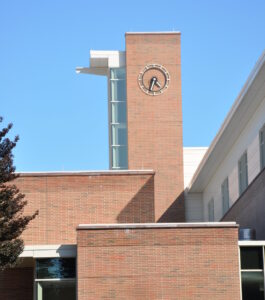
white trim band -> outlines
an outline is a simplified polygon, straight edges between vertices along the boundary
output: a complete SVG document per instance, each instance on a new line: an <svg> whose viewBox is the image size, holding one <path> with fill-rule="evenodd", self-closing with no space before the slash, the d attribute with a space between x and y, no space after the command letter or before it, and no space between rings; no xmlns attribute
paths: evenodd
<svg viewBox="0 0 265 300"><path fill-rule="evenodd" d="M76 257L77 253L77 249L76 245L33 245L31 246L25 246L23 251L20 255L20 257L46 258L53 257Z"/></svg>
<svg viewBox="0 0 265 300"><path fill-rule="evenodd" d="M154 170L101 170L97 171L60 171L40 172L15 172L22 177L29 177L48 176L95 176L124 175L148 175L148 174L152 175L156 174Z"/></svg>
<svg viewBox="0 0 265 300"><path fill-rule="evenodd" d="M241 240L238 242L239 246L265 246L265 240Z"/></svg>
<svg viewBox="0 0 265 300"><path fill-rule="evenodd" d="M236 228L239 226L234 222L199 222L197 223L131 223L125 224L127 223L119 224L79 224L77 228L77 230L82 230L86 229L90 230L95 229L142 229L163 228L222 228L227 227Z"/></svg>

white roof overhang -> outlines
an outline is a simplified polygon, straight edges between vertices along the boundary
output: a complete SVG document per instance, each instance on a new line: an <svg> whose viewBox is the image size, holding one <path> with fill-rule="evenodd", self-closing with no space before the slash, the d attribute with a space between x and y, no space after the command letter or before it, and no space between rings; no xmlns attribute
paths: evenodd
<svg viewBox="0 0 265 300"><path fill-rule="evenodd" d="M201 162L196 171L189 185L189 192L202 192L209 182L218 167L222 162L240 134L245 127L263 99L265 94L265 50L259 59L237 98L224 121L222 125Z"/></svg>
<svg viewBox="0 0 265 300"><path fill-rule="evenodd" d="M61 245L35 245L25 246L22 253L18 256L22 258L31 257L35 258L62 257L76 257L77 253L76 245L65 245L59 244Z"/></svg>
<svg viewBox="0 0 265 300"><path fill-rule="evenodd" d="M91 50L90 53L90 67L77 67L76 70L77 73L90 74L108 76L108 70L111 68L115 68L124 67L125 65L125 51L103 51Z"/></svg>

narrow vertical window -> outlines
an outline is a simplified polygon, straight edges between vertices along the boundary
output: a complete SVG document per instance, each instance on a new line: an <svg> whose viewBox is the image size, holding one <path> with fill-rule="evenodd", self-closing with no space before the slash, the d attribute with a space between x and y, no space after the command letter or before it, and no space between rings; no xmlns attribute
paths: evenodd
<svg viewBox="0 0 265 300"><path fill-rule="evenodd" d="M228 177L227 177L222 184L221 189L222 199L223 215L228 211L229 207L229 190Z"/></svg>
<svg viewBox="0 0 265 300"><path fill-rule="evenodd" d="M263 248L261 247L240 247L241 265L241 282L242 300L264 300L264 275Z"/></svg>
<svg viewBox="0 0 265 300"><path fill-rule="evenodd" d="M209 201L208 206L208 220L211 222L213 222L215 218L214 215L214 200L213 198Z"/></svg>
<svg viewBox="0 0 265 300"><path fill-rule="evenodd" d="M262 129L261 129L259 134L260 146L260 161L261 171L265 166L265 124Z"/></svg>
<svg viewBox="0 0 265 300"><path fill-rule="evenodd" d="M110 80L109 84L110 88L109 96L110 120L110 165L111 169L128 169L128 161L127 138L127 118L126 95L126 73L125 68L114 68L110 70Z"/></svg>
<svg viewBox="0 0 265 300"><path fill-rule="evenodd" d="M244 192L248 185L248 173L247 156L247 152L245 152L241 157L238 162L238 169L239 187L239 195L240 195Z"/></svg>

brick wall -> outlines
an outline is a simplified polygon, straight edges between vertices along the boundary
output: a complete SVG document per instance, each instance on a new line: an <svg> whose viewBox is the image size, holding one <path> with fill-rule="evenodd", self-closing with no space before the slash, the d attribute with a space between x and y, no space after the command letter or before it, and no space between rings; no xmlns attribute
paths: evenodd
<svg viewBox="0 0 265 300"><path fill-rule="evenodd" d="M78 229L78 300L99 299L181 299L186 300L191 299L240 300L240 294L237 234L237 226L226 228L174 228L124 229Z"/></svg>
<svg viewBox="0 0 265 300"><path fill-rule="evenodd" d="M185 216L184 211L184 203L182 194L183 190L183 165L182 142L182 117L181 94L181 73L180 50L180 34L126 34L126 52L127 86L128 140L128 161L129 169L152 169L156 171L155 184L155 215L156 221L171 222L179 222L184 221ZM139 87L138 82L138 76L145 66L153 63L160 64L166 68L170 75L170 81L168 89L161 95L157 96L146 95ZM175 203L176 199L181 195L180 199Z"/></svg>
<svg viewBox="0 0 265 300"><path fill-rule="evenodd" d="M29 300L33 299L33 268L16 268L14 269L10 269L0 272L0 300Z"/></svg>
<svg viewBox="0 0 265 300"><path fill-rule="evenodd" d="M23 236L26 245L47 244L76 244L76 228L78 224L87 223L91 224L98 223L125 223L154 222L154 176L152 172L139 174L112 174L93 176L85 175L81 176L67 175L54 176L50 175L30 176L23 175L16 180L16 183L22 193L25 193L28 203L25 209L25 213L31 213L38 209L40 214L29 225Z"/></svg>

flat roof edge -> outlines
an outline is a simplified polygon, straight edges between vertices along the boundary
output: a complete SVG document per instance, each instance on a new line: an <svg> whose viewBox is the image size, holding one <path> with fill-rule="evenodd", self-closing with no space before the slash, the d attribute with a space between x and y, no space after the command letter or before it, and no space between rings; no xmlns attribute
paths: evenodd
<svg viewBox="0 0 265 300"><path fill-rule="evenodd" d="M183 149L206 149L210 148L207 146L193 146L195 147L191 146L186 146L188 147L184 146L183 145Z"/></svg>
<svg viewBox="0 0 265 300"><path fill-rule="evenodd" d="M90 53L92 56L96 54L100 55L103 54L101 55L110 54L122 54L126 52L125 50L95 50L91 49L90 52Z"/></svg>
<svg viewBox="0 0 265 300"><path fill-rule="evenodd" d="M94 230L115 229L143 229L164 228L237 228L240 226L234 222L199 222L197 223L134 223L112 224L80 224L77 226L77 230Z"/></svg>
<svg viewBox="0 0 265 300"><path fill-rule="evenodd" d="M154 175L156 171L152 170L104 170L102 171L61 171L41 172L16 172L19 176L24 177L29 177L56 176L103 176L128 175Z"/></svg>
<svg viewBox="0 0 265 300"><path fill-rule="evenodd" d="M239 240L238 242L239 246L265 246L265 240Z"/></svg>
<svg viewBox="0 0 265 300"><path fill-rule="evenodd" d="M173 35L178 34L178 35L182 33L179 31L161 31L159 32L126 32L125 35L159 35L163 34L168 35L172 34Z"/></svg>

